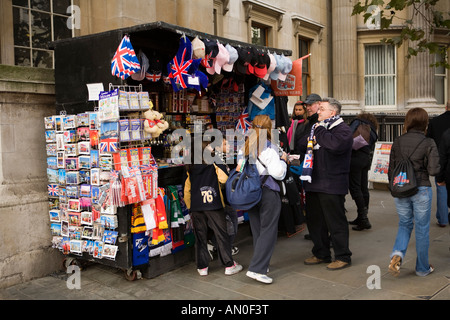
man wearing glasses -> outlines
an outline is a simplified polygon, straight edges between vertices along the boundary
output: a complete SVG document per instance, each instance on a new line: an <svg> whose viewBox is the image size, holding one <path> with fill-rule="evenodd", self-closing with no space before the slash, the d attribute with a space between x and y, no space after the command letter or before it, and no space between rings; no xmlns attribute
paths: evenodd
<svg viewBox="0 0 450 320"><path fill-rule="evenodd" d="M349 186L349 173L353 139L351 130L340 116L341 104L333 98L326 98L321 101L317 112L319 121L312 127L310 134L301 141L300 146L301 152L306 153L305 161L310 160L308 164L304 165L301 178L306 192L306 217L309 233L314 245L312 250L313 256L303 261L307 265L312 265L324 263L328 263L327 270L338 270L351 266L351 252L349 248L349 233L348 224L345 214L344 202ZM332 263L330 245L330 239L333 246L335 259Z"/></svg>

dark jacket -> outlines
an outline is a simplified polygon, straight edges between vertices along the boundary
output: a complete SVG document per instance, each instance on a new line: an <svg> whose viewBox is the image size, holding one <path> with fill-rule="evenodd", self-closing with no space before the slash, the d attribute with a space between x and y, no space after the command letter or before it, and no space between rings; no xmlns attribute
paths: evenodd
<svg viewBox="0 0 450 320"><path fill-rule="evenodd" d="M301 148L302 141L309 136L310 133L313 125L318 122L318 114L316 113L307 118L307 121L297 126L295 133L295 136L291 138L294 139L294 150L290 150L292 154L301 154L300 161L303 161L303 159L305 151L301 151L302 146Z"/></svg>
<svg viewBox="0 0 450 320"><path fill-rule="evenodd" d="M430 138L426 138L422 132L417 130L411 129L411 130L395 139L391 149L388 174L389 180L391 182L391 173L398 162L402 160L402 156L406 157L410 156L410 159L413 164L418 186L431 186L429 176L434 176L438 175L440 171L439 156L438 150L435 141ZM418 146L415 152L411 155L417 145Z"/></svg>
<svg viewBox="0 0 450 320"><path fill-rule="evenodd" d="M184 198L187 208L193 211L208 211L223 209L225 206L224 198L222 192L221 184L225 184L228 178L227 169L222 165L208 164L193 164L187 174L187 178L185 182L184 193Z"/></svg>
<svg viewBox="0 0 450 320"><path fill-rule="evenodd" d="M304 187L305 191L310 192L322 192L322 193L343 195L347 194L349 186L349 177L352 148L353 141L352 132L347 124L340 119L333 124L327 130L322 126L317 127L314 132L317 144L321 146L313 151L313 166L312 179L311 183L304 181ZM301 140L299 146L302 153L306 153L307 140L307 136Z"/></svg>
<svg viewBox="0 0 450 320"><path fill-rule="evenodd" d="M447 189L450 190L450 129L447 129L441 137L440 144L438 150L439 150L440 162L441 170L438 176L436 176L436 181L441 182L446 181Z"/></svg>
<svg viewBox="0 0 450 320"><path fill-rule="evenodd" d="M436 143L437 146L439 146L441 137L444 132L448 129L450 128L450 111L446 111L446 112L430 120L429 123L427 130L427 137L433 138Z"/></svg>

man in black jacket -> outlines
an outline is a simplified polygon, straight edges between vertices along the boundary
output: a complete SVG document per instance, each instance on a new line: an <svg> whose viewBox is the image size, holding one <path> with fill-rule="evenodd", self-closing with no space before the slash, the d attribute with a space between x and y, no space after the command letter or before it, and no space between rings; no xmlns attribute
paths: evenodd
<svg viewBox="0 0 450 320"><path fill-rule="evenodd" d="M349 232L344 206L345 196L348 192L349 182L350 162L353 142L352 131L339 115L341 111L341 104L333 98L328 98L321 101L318 113L318 122L314 128L314 132L308 136L314 136L308 144L309 137L302 138L299 144L301 152L310 154L312 151L312 158L305 159L305 163L309 159L309 166L304 166L302 177L306 194L306 216L308 229L314 245L312 250L313 256L303 261L307 265L329 263L326 269L337 270L351 266L351 252L349 248ZM331 238L335 255L335 261L331 263L330 239ZM310 177L304 175L307 167L313 169Z"/></svg>
<svg viewBox="0 0 450 320"><path fill-rule="evenodd" d="M304 103L305 103L307 115L307 121L300 125L296 127L295 136L291 138L294 139L294 150L290 153L295 154L300 154L300 161L303 161L304 154L301 153L299 148L300 146L299 144L302 137L307 136L310 132L312 127L318 120L318 116L317 112L319 108L320 104L321 98L318 94L312 94L308 95Z"/></svg>
<svg viewBox="0 0 450 320"><path fill-rule="evenodd" d="M438 148L440 144L442 135L446 130L450 128L450 99L446 106L446 111L442 114L430 120L429 125L427 131L427 137L433 138ZM437 209L436 213L437 223L439 226L444 227L449 223L449 214L447 204L447 191L446 186L438 185L436 182L436 195Z"/></svg>

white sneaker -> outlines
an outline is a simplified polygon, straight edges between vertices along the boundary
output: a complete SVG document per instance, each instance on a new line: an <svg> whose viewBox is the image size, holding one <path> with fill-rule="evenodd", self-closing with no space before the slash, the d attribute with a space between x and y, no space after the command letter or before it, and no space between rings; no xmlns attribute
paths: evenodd
<svg viewBox="0 0 450 320"><path fill-rule="evenodd" d="M273 279L264 274L261 274L250 271L247 271L246 275L251 278L263 283L269 284L273 282Z"/></svg>
<svg viewBox="0 0 450 320"><path fill-rule="evenodd" d="M242 265L241 265L234 261L234 262L233 266L225 268L225 275L231 275L235 274L239 272L243 269Z"/></svg>
<svg viewBox="0 0 450 320"><path fill-rule="evenodd" d="M208 274L208 267L201 269L197 269L198 273L202 276L207 276Z"/></svg>

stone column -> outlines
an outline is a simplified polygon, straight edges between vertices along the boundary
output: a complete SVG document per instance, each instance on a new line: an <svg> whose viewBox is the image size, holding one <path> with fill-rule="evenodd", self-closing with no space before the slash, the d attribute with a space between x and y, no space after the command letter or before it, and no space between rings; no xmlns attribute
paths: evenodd
<svg viewBox="0 0 450 320"><path fill-rule="evenodd" d="M333 78L333 96L342 103L343 111L353 113L360 111L360 104L358 100L357 49L357 27L356 16L351 15L353 8L353 1L343 0L332 0L332 20Z"/></svg>
<svg viewBox="0 0 450 320"><path fill-rule="evenodd" d="M435 79L434 68L429 66L434 62L434 56L425 51L417 54L417 56L413 56L407 61L408 83L408 94L405 108L410 109L414 107L421 107L432 113L441 112L443 111L438 106L435 97ZM420 14L413 14L412 9L410 9L409 15L413 17L414 27L423 29L425 32L425 37L430 41L432 41L432 35L429 35L430 28L424 17L431 14L422 6L420 8ZM410 47L414 47L414 43L410 43Z"/></svg>
<svg viewBox="0 0 450 320"><path fill-rule="evenodd" d="M62 257L58 250L51 248L52 237L50 228L49 209L47 187L47 159L45 137L44 117L55 114L54 79L54 70L24 67L0 65L0 222L0 289L46 275L61 269Z"/></svg>

